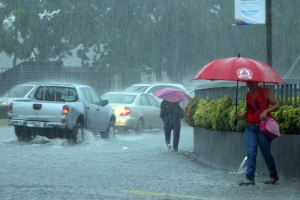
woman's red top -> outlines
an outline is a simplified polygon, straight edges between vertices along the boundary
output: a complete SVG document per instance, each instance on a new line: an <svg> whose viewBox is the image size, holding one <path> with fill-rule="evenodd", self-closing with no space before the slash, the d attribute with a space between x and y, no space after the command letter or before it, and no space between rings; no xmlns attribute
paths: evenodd
<svg viewBox="0 0 300 200"><path fill-rule="evenodd" d="M258 124L260 120L259 119L260 114L264 111L264 110L269 108L269 102L267 98L266 98L264 94L265 88L258 88L259 95L254 99L252 97L252 93L250 92L249 91L246 97L247 109L247 122L250 123L254 124ZM270 115L269 113L268 116Z"/></svg>

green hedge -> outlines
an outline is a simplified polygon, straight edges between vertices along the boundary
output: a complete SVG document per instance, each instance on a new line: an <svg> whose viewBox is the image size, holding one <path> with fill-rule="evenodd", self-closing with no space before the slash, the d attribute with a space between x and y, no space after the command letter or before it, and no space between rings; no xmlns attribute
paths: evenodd
<svg viewBox="0 0 300 200"><path fill-rule="evenodd" d="M231 97L227 96L218 99L212 100L204 99L197 97L192 98L187 105L185 115L185 120L187 124L193 127L200 127L208 129L222 131L226 131L243 132L245 128L246 124L246 120L239 120L236 126L234 123L234 117L236 110L235 102L233 102ZM280 126L280 130L282 134L299 134L300 126L300 107L296 107L289 105L281 105L278 110L272 113L273 117L279 122ZM245 112L246 105L245 101L239 101L238 103L237 110L239 114Z"/></svg>

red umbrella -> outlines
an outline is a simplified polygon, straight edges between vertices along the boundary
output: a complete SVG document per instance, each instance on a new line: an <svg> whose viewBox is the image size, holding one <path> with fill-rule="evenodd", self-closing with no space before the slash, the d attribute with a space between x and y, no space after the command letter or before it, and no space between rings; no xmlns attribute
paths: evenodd
<svg viewBox="0 0 300 200"><path fill-rule="evenodd" d="M215 60L209 63L202 68L193 78L193 80L197 79L216 80L223 80L240 81L244 82L248 80L261 82L266 83L273 83L275 84L280 83L284 83L284 82L277 72L271 67L267 64L263 62L256 60L242 57L238 56L239 57L224 58Z"/></svg>
<svg viewBox="0 0 300 200"><path fill-rule="evenodd" d="M264 83L271 83L276 84L281 83L283 84L284 82L280 76L272 67L265 63L261 61L256 60L238 56L236 57L224 58L215 60L205 65L193 78L193 80L201 79L210 80L222 80L237 81L236 96L236 108L237 106L238 88L238 81L244 81L242 82L251 81L256 81ZM237 112L237 107L236 111Z"/></svg>
<svg viewBox="0 0 300 200"><path fill-rule="evenodd" d="M178 102L182 101L186 99L191 99L191 97L183 91L181 90L170 88L165 88L158 90L153 93L156 97L163 99L170 102Z"/></svg>

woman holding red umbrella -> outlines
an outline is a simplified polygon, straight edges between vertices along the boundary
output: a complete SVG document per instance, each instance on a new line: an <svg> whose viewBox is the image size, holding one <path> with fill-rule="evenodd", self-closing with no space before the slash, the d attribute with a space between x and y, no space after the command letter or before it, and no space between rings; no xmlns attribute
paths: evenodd
<svg viewBox="0 0 300 200"><path fill-rule="evenodd" d="M250 90L247 94L246 101L247 105L246 108L246 112L240 115L235 115L235 119L241 120L242 119L247 119L247 125L244 132L245 136L245 141L247 153L247 165L246 180L240 183L240 185L254 185L255 172L256 168L256 159L259 146L264 159L268 168L269 172L269 179L263 183L268 184L273 184L278 181L278 177L275 162L270 150L271 144L272 139L270 138L259 129L259 120L265 120L267 116L271 115L271 113L279 108L279 103L275 96L269 88L263 88L259 87L257 81L246 81L247 86Z"/></svg>

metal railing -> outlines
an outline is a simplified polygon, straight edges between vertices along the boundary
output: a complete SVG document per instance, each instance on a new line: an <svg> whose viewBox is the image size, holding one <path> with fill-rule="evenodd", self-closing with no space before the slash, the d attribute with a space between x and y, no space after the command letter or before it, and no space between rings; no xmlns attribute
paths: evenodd
<svg viewBox="0 0 300 200"><path fill-rule="evenodd" d="M236 98L236 90L237 86L236 82L216 81L199 85L195 89L195 95L201 98L207 98L210 100L220 98L226 95L230 96L234 101ZM288 105L299 106L300 86L300 78L298 79L284 79L285 83L286 84L282 84L276 85L267 84L264 86L270 88L277 98L282 105L283 103ZM246 95L249 90L248 90L247 86L243 83L239 82L238 91L238 100L245 100Z"/></svg>

